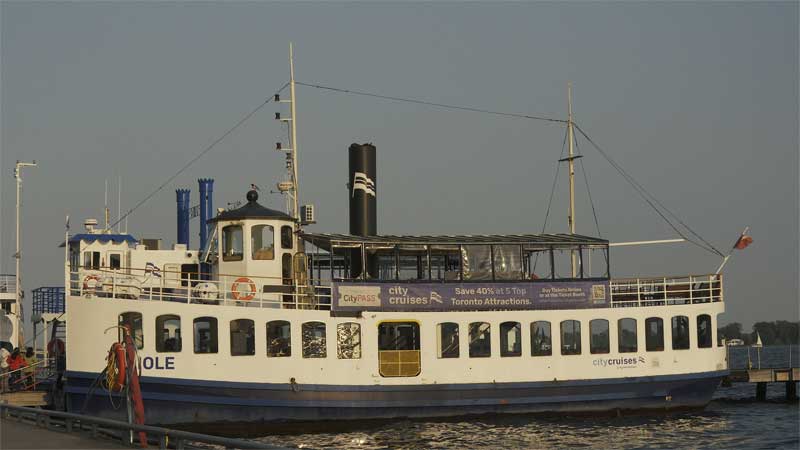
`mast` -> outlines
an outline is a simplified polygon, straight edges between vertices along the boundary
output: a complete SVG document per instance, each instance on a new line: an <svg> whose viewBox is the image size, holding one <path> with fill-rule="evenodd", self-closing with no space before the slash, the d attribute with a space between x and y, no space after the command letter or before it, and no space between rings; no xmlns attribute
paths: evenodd
<svg viewBox="0 0 800 450"><path fill-rule="evenodd" d="M289 46L290 84L290 102L291 120L290 125L291 133L291 137L292 173L292 188L293 206L292 215L299 224L300 219L299 212L298 174L297 161L297 151L298 147L297 142L296 111L295 88L295 84L293 60L293 47L290 41Z"/></svg>
<svg viewBox="0 0 800 450"><path fill-rule="evenodd" d="M22 171L23 167L37 167L35 159L32 163L17 161L14 174L16 181L16 243L15 264L16 312L18 323L18 346L23 347L23 329L22 306L22 293L20 267L22 255L21 250L21 238L20 229L21 207Z"/></svg>
<svg viewBox="0 0 800 450"><path fill-rule="evenodd" d="M568 139L569 143L568 147L569 183L569 214L568 223L569 221L570 234L575 234L576 227L575 220L575 199L574 176L574 137L572 107L572 85L570 81L568 84ZM574 250L571 253L571 258L572 278L577 277L577 255Z"/></svg>

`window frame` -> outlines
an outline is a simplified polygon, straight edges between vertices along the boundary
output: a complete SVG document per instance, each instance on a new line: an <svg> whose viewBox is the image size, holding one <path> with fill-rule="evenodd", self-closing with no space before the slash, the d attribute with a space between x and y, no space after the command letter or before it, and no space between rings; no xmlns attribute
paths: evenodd
<svg viewBox="0 0 800 450"><path fill-rule="evenodd" d="M649 317L645 319L645 338L646 344L645 348L647 352L660 352L665 350L665 340L663 318L659 317ZM657 324L655 335L651 333L652 324L653 323ZM659 344L651 348L651 343ZM654 342L652 341L657 338L659 342Z"/></svg>
<svg viewBox="0 0 800 450"><path fill-rule="evenodd" d="M155 329L156 333L155 338L155 342L156 352L161 353L178 353L182 352L182 348L181 317L176 314L163 314L156 317L155 322ZM163 334L164 327L168 321L177 321L177 326L175 334L177 338L165 338ZM176 339L177 347L173 350L166 350L166 342L170 339Z"/></svg>
<svg viewBox="0 0 800 450"><path fill-rule="evenodd" d="M470 358L490 358L492 353L491 346L491 324L488 322L479 321L481 322L470 322L468 328L468 335L469 349L468 354ZM479 339L480 336L485 336L485 349L478 345L478 341L483 339ZM486 325L485 329L481 331L482 325Z"/></svg>
<svg viewBox="0 0 800 450"><path fill-rule="evenodd" d="M286 320L272 320L265 323L266 335L266 355L270 358L276 358L291 357L292 353L291 322ZM284 353L270 351L278 345L281 345L280 350L288 349L288 352ZM285 342L274 344L270 341L278 339L285 339ZM286 336L283 335L284 326L288 328L288 332ZM274 335L273 330L279 330L279 335Z"/></svg>
<svg viewBox="0 0 800 450"><path fill-rule="evenodd" d="M144 326L143 313L136 311L126 311L118 314L118 326L123 326L127 323L126 318L130 316L135 318L131 321L132 326L130 330L132 339L137 349L140 350L144 349ZM118 332L119 342L125 342L123 329L119 329ZM136 326L138 320L138 328Z"/></svg>
<svg viewBox="0 0 800 450"><path fill-rule="evenodd" d="M500 331L500 357L522 357L522 327L520 322L512 321L501 322L499 329ZM508 350L508 343L509 331L513 330L516 327L516 341L517 349Z"/></svg>
<svg viewBox="0 0 800 450"><path fill-rule="evenodd" d="M590 320L589 324L590 326L590 354L609 354L611 349L610 338L610 322L606 319L598 318ZM602 329L599 333L595 333L595 326L596 324L600 325L605 324L605 342L599 342L600 346L596 346L595 339L596 335L600 340L602 337Z"/></svg>
<svg viewBox="0 0 800 450"><path fill-rule="evenodd" d="M221 249L222 260L227 262L230 261L242 261L244 258L245 249L244 248L244 234L243 225L239 224L231 224L221 228L222 235L220 239L222 248ZM228 239L229 234L229 230L233 231L238 229L239 237L240 253L228 255L229 246L231 246L234 242L234 238Z"/></svg>
<svg viewBox="0 0 800 450"><path fill-rule="evenodd" d="M276 252L275 227L269 224L255 224L250 227L250 256L253 261L271 261L275 260ZM260 240L260 245L256 246L256 236L258 236ZM268 255L269 257L256 254L260 252L266 252L262 255ZM265 236L269 236L270 238L269 242L265 241ZM265 229L269 229L269 232L265 234ZM272 244L266 247L264 247L268 243ZM265 253L271 251L271 254Z"/></svg>
<svg viewBox="0 0 800 450"><path fill-rule="evenodd" d="M306 359L327 358L327 323L320 321L308 321L301 324L301 328L302 358ZM308 347L306 330L308 329L313 333L317 330L322 329L322 340L321 345L317 347L323 351L314 353L311 352L312 349ZM318 336L314 336L315 340Z"/></svg>
<svg viewBox="0 0 800 450"><path fill-rule="evenodd" d="M346 360L357 360L362 358L362 345L361 324L356 322L343 322L336 324L337 352L337 359ZM356 336L357 341L351 348L352 353L349 357L343 350L341 336L343 328L346 326L357 329L355 333L351 334L351 336Z"/></svg>
<svg viewBox="0 0 800 450"><path fill-rule="evenodd" d="M552 325L550 321L544 320L530 322L531 342L531 356L535 357L546 356L552 356ZM544 349L543 345L536 345L537 324L546 324L546 344L549 348L540 352L536 350L540 348Z"/></svg>
<svg viewBox="0 0 800 450"><path fill-rule="evenodd" d="M215 354L219 353L218 318L211 316L203 316L194 318L192 322L193 350L193 354ZM198 323L208 324L209 338L209 351L198 351L198 347L200 343L198 337Z"/></svg>
<svg viewBox="0 0 800 450"><path fill-rule="evenodd" d="M580 320L570 319L560 321L560 338L561 356L567 356L582 355L582 345L581 322ZM573 350L565 351L566 347L565 347L567 340L565 336L566 331L564 326L571 323L572 327L571 332L574 336L577 332L577 341L573 335L572 341L578 345L573 345ZM574 327L576 323L578 327Z"/></svg>
<svg viewBox="0 0 800 450"><path fill-rule="evenodd" d="M688 316L682 315L677 315L671 317L672 350L689 350L691 347L691 335L690 322ZM686 327L685 333L683 334L676 333L676 329L680 330L680 322L684 322Z"/></svg>
<svg viewBox="0 0 800 450"><path fill-rule="evenodd" d="M627 317L618 319L617 324L617 349L619 353L634 353L638 352L638 321L634 318ZM623 321L632 321L633 323L633 346L622 343L625 335L623 327ZM631 322L624 322L629 323Z"/></svg>
<svg viewBox="0 0 800 450"><path fill-rule="evenodd" d="M254 356L256 352L255 335L255 323L253 319L241 318L230 320L229 324L230 340L229 344L231 356ZM238 350L234 351L235 342L234 341L234 337L235 333L244 333L246 339L244 345L245 346L243 351ZM249 328L252 332L252 336L248 337L246 331ZM244 328L244 331L240 325L242 323L249 325L249 327ZM236 330L234 330L234 324L236 324Z"/></svg>
<svg viewBox="0 0 800 450"><path fill-rule="evenodd" d="M459 324L456 322L442 322L437 324L437 357L440 359L456 359L460 357L460 343ZM445 348L444 337L450 336L450 341ZM452 329L450 329L445 336L445 325Z"/></svg>
<svg viewBox="0 0 800 450"><path fill-rule="evenodd" d="M714 343L713 332L712 319L710 314L701 314L696 317L696 323L697 345L698 348L712 348ZM707 337L702 339L701 338L701 319L707 319L706 325L707 331ZM707 343L703 342L707 340Z"/></svg>

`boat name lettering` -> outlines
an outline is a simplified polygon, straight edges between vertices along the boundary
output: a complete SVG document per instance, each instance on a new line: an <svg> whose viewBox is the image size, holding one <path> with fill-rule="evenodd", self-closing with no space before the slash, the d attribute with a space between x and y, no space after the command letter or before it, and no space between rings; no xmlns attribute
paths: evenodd
<svg viewBox="0 0 800 450"><path fill-rule="evenodd" d="M163 357L163 361L160 357L145 356L142 361L143 368L149 370L175 370L174 361L175 363L174 356L169 356Z"/></svg>
<svg viewBox="0 0 800 450"><path fill-rule="evenodd" d="M640 364L644 364L646 360L643 356L633 357L622 357L602 358L598 358L593 360L593 365L601 367L616 367L621 369L637 367Z"/></svg>

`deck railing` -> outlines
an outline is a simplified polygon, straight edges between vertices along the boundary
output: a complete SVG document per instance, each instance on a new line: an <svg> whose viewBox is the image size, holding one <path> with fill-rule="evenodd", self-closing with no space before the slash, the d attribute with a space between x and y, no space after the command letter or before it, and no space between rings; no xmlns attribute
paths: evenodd
<svg viewBox="0 0 800 450"><path fill-rule="evenodd" d="M706 274L704 275L691 275L674 277L616 279L611 281L610 288L613 307L648 306L706 303L723 301L722 274Z"/></svg>
<svg viewBox="0 0 800 450"><path fill-rule="evenodd" d="M74 296L115 298L249 307L329 310L331 305L331 285L302 283L294 286L291 279L220 274L213 280L205 280L204 274L191 274L143 269L111 270L97 270L74 272L70 274L69 293ZM719 302L723 300L722 275L706 274L671 277L616 279L610 281L610 307L655 306Z"/></svg>
<svg viewBox="0 0 800 450"><path fill-rule="evenodd" d="M0 274L0 294L5 293L16 293L16 279L15 275L11 274Z"/></svg>

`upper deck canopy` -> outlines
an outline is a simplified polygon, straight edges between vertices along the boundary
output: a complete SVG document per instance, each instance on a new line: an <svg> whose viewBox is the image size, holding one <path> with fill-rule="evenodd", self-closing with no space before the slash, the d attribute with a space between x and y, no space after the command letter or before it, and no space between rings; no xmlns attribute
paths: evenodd
<svg viewBox="0 0 800 450"><path fill-rule="evenodd" d="M392 235L358 236L345 234L323 233L309 233L305 232L300 235L304 240L328 251L332 247L346 247L363 244L402 245L446 245L493 244L497 245L512 244L535 246L560 246L569 247L597 245L606 247L610 241L603 239L581 235L561 234L522 234L500 235L427 235L414 236L408 235Z"/></svg>

